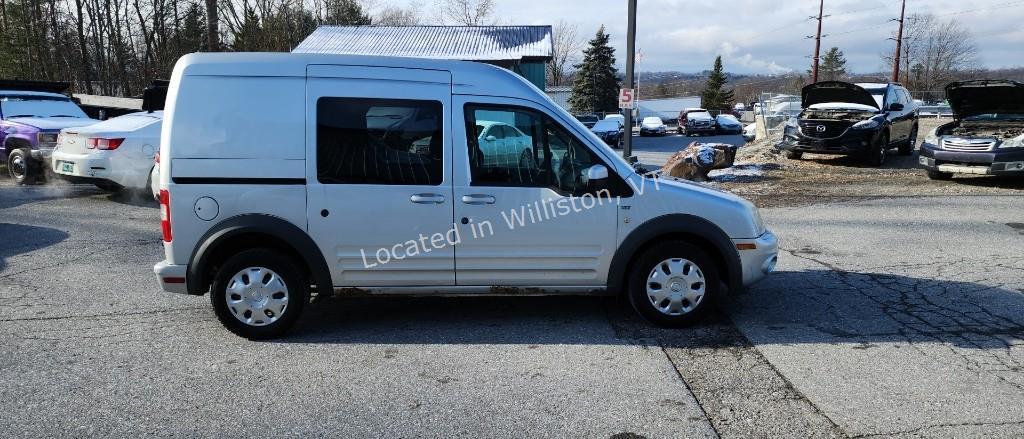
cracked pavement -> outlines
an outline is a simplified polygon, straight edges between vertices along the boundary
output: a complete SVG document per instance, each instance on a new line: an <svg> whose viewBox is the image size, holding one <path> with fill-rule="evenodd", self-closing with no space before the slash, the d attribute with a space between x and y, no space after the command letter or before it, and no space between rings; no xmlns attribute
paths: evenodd
<svg viewBox="0 0 1024 439"><path fill-rule="evenodd" d="M206 299L160 292L150 268L162 255L155 204L108 194L88 187L60 185L18 188L0 179L0 411L5 412L6 436L356 436L761 437L1021 437L1024 431L1024 234L1020 234L1024 196L907 197L763 210L763 216L781 238L784 248L777 273L745 295L730 299L708 322L683 330L659 330L637 320L623 303L608 298L391 298L329 299L309 308L292 336L261 344L238 339L219 326Z"/></svg>

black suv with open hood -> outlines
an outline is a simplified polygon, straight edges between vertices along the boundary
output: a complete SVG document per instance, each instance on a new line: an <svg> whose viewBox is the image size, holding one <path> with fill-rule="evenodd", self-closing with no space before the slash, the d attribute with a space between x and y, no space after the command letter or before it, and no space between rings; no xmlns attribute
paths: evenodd
<svg viewBox="0 0 1024 439"><path fill-rule="evenodd" d="M905 155L911 154L916 143L918 127L917 109L906 89L899 84L889 83L854 84L836 81L825 81L805 86L802 90L802 113L786 122L783 139L776 147L785 151L788 158L799 159L804 152L860 156L868 165L879 166L884 162L887 149L899 147L899 153Z"/></svg>
<svg viewBox="0 0 1024 439"><path fill-rule="evenodd" d="M946 96L954 115L954 121L938 127L927 136L921 147L919 162L931 179L950 179L954 173L1024 176L1024 84L1007 80L976 80L952 83L946 86Z"/></svg>

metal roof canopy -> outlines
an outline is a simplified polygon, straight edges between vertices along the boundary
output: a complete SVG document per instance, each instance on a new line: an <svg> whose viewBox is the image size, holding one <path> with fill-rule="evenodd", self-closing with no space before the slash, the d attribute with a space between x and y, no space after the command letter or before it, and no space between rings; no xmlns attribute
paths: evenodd
<svg viewBox="0 0 1024 439"><path fill-rule="evenodd" d="M317 53L392 56L477 61L550 61L553 55L552 30L551 25L533 26L325 26L320 26L294 49L293 53Z"/></svg>

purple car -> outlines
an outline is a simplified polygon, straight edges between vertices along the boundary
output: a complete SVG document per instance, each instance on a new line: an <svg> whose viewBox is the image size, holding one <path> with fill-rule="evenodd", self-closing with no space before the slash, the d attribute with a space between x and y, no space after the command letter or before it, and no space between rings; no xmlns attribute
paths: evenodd
<svg viewBox="0 0 1024 439"><path fill-rule="evenodd" d="M25 81L0 81L0 155L0 163L6 163L11 178L18 184L28 184L44 178L48 159L57 143L60 129L90 125L99 122L90 118L67 96L61 93L69 87L66 83L56 83Z"/></svg>

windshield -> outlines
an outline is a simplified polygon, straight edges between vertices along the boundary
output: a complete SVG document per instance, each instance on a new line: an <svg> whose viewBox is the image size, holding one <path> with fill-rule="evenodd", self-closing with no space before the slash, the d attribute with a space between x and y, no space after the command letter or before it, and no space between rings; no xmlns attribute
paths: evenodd
<svg viewBox="0 0 1024 439"><path fill-rule="evenodd" d="M734 116L732 115L725 114L717 116L719 117L717 118L721 120L726 120L730 122L737 122L738 124L738 119Z"/></svg>
<svg viewBox="0 0 1024 439"><path fill-rule="evenodd" d="M692 112L687 115L688 118L693 119L710 119L711 117L710 113L706 112Z"/></svg>
<svg viewBox="0 0 1024 439"><path fill-rule="evenodd" d="M610 131L617 130L621 127L618 121L612 120L606 120L608 119L597 122L592 129L596 131Z"/></svg>
<svg viewBox="0 0 1024 439"><path fill-rule="evenodd" d="M31 96L6 96L0 99L0 110L5 118L26 117L60 117L87 118L86 114L75 104L66 98Z"/></svg>
<svg viewBox="0 0 1024 439"><path fill-rule="evenodd" d="M1020 120L1024 121L1024 114L989 113L991 114L982 114L965 117L964 120L973 121L1001 120L1012 120L1016 121Z"/></svg>
<svg viewBox="0 0 1024 439"><path fill-rule="evenodd" d="M661 124L661 119L656 117L648 117L643 119L642 123L645 124L656 125Z"/></svg>

